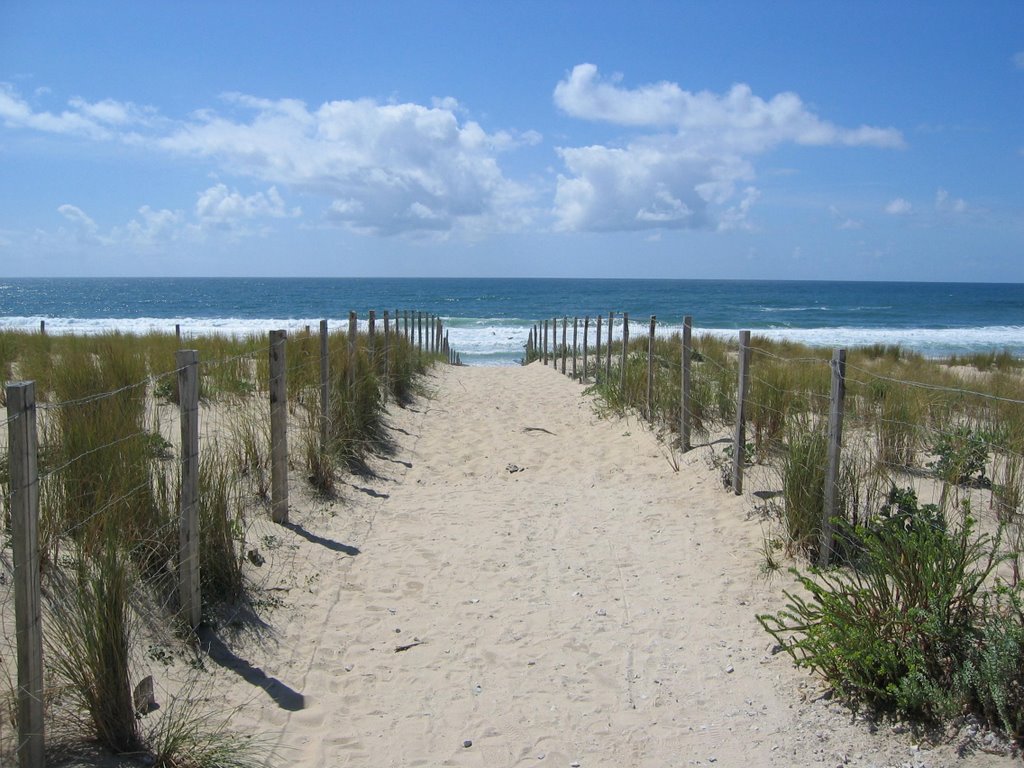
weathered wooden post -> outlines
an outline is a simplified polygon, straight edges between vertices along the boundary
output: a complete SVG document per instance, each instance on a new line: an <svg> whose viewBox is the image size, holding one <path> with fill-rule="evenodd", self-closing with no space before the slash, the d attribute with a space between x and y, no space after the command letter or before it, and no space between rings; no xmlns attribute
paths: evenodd
<svg viewBox="0 0 1024 768"><path fill-rule="evenodd" d="M578 317L574 317L573 334L573 338L572 373L572 377L575 381L578 377L577 370L578 342Z"/></svg>
<svg viewBox="0 0 1024 768"><path fill-rule="evenodd" d="M600 375L602 359L601 345L602 323L602 314L596 315L596 340L595 353L594 374L595 382L600 379Z"/></svg>
<svg viewBox="0 0 1024 768"><path fill-rule="evenodd" d="M44 320L40 320L40 334L44 336L46 335L46 321Z"/></svg>
<svg viewBox="0 0 1024 768"><path fill-rule="evenodd" d="M424 319L422 311L417 311L417 338L418 350L421 355L424 350L423 343L424 343L423 336L423 327Z"/></svg>
<svg viewBox="0 0 1024 768"><path fill-rule="evenodd" d="M692 316L686 315L683 322L681 373L681 423L680 427L681 449L684 453L691 449L691 431L692 427L691 416L691 371L692 349Z"/></svg>
<svg viewBox="0 0 1024 768"><path fill-rule="evenodd" d="M14 579L17 680L16 702L18 739L16 751L20 768L36 768L45 764L42 631L39 532L38 441L36 415L35 382L10 382L6 387L9 455L10 509Z"/></svg>
<svg viewBox="0 0 1024 768"><path fill-rule="evenodd" d="M181 443L180 447L181 465L178 570L178 591L180 607L190 629L194 631L201 623L200 560L199 546L200 540L198 503L199 497L199 399L198 354L197 350L181 350L176 353L179 398Z"/></svg>
<svg viewBox="0 0 1024 768"><path fill-rule="evenodd" d="M626 400L627 369L628 355L629 333L629 316L627 312L623 312L622 344L620 374L620 390L624 403Z"/></svg>
<svg viewBox="0 0 1024 768"><path fill-rule="evenodd" d="M605 374L606 381L610 382L611 361L612 353L612 344L613 328L614 312L609 312L608 318L607 333L606 355Z"/></svg>
<svg viewBox="0 0 1024 768"><path fill-rule="evenodd" d="M325 456L329 448L329 426L330 422L329 351L328 323L326 319L321 319L319 328L320 344L320 450Z"/></svg>
<svg viewBox="0 0 1024 768"><path fill-rule="evenodd" d="M567 359L567 316L563 316L562 323L562 353L561 372L564 376L566 373Z"/></svg>
<svg viewBox="0 0 1024 768"><path fill-rule="evenodd" d="M739 367L736 412L736 422L734 431L733 452L733 468L732 485L735 495L742 495L743 471L745 456L745 432L746 410L750 378L750 330L741 330L739 334Z"/></svg>
<svg viewBox="0 0 1024 768"><path fill-rule="evenodd" d="M357 315L355 311L350 311L349 316L347 343L348 362L347 373L347 386L350 391L355 384L357 353Z"/></svg>
<svg viewBox="0 0 1024 768"><path fill-rule="evenodd" d="M176 339L180 344L181 338L181 328L180 324L175 324L175 333Z"/></svg>
<svg viewBox="0 0 1024 768"><path fill-rule="evenodd" d="M583 338L583 354L582 377L581 381L586 382L588 378L588 355L589 351L588 347L589 333L589 328L590 320L589 315L585 316Z"/></svg>
<svg viewBox="0 0 1024 768"><path fill-rule="evenodd" d="M288 465L287 410L286 347L286 334L284 330L270 331L270 400L271 434L271 514L273 522L283 524L288 522ZM354 349L355 312L350 312L350 350Z"/></svg>
<svg viewBox="0 0 1024 768"><path fill-rule="evenodd" d="M547 319L544 320L543 341L543 362L545 366L548 364L548 321Z"/></svg>
<svg viewBox="0 0 1024 768"><path fill-rule="evenodd" d="M387 403L389 395L390 383L390 347L391 329L389 319L389 313L385 309L383 318L384 324L384 333L383 350L384 364L382 397L385 404ZM396 329L397 327L397 313L396 315Z"/></svg>
<svg viewBox="0 0 1024 768"><path fill-rule="evenodd" d="M649 421L654 422L654 373L655 343L656 315L651 315L650 320L648 350L647 383L647 395L646 399L647 417Z"/></svg>
<svg viewBox="0 0 1024 768"><path fill-rule="evenodd" d="M824 503L819 556L819 565L823 567L828 565L832 553L834 533L834 519L839 513L839 485L845 390L846 349L835 349L831 362L831 381L828 438L828 458L824 494Z"/></svg>
<svg viewBox="0 0 1024 768"><path fill-rule="evenodd" d="M410 341L410 329L409 310L403 310L404 326L404 333L406 341Z"/></svg>
<svg viewBox="0 0 1024 768"><path fill-rule="evenodd" d="M368 310L367 356L371 370L376 371L376 349L375 345L376 331L376 310Z"/></svg>

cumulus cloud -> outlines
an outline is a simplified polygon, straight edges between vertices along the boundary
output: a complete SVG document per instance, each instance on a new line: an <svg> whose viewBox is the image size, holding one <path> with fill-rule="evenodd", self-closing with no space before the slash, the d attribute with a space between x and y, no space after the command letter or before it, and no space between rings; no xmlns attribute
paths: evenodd
<svg viewBox="0 0 1024 768"><path fill-rule="evenodd" d="M98 228L94 220L90 217L80 208L74 205L68 204L64 204L58 207L58 212L77 227L88 232L96 232Z"/></svg>
<svg viewBox="0 0 1024 768"><path fill-rule="evenodd" d="M26 128L54 134L77 135L98 140L110 140L118 137L118 130L133 125L145 124L156 114L152 108L138 106L129 102L120 102L110 99L91 103L78 97L68 100L69 108L58 113L36 109L7 83L0 83L0 119L6 127Z"/></svg>
<svg viewBox="0 0 1024 768"><path fill-rule="evenodd" d="M453 98L435 99L431 107L412 103L381 104L371 99L329 101L313 108L296 99L267 99L240 93L224 94L225 113L203 108L181 122L163 118L152 109L110 99L93 102L73 97L61 113L37 109L9 85L0 83L0 125L148 146L173 154L207 158L222 171L270 183L270 191L247 197L220 184L200 194L196 212L204 226L223 226L249 218L299 215L298 208L285 212L277 186L324 199L326 219L359 232L383 234L423 231L447 232L516 229L528 220L531 190L506 178L497 160L500 153L539 143L542 137L535 130L486 132L477 122L465 118L466 110Z"/></svg>
<svg viewBox="0 0 1024 768"><path fill-rule="evenodd" d="M327 218L359 232L389 234L421 230L451 230L470 218L498 217L497 204L526 198L528 192L506 178L498 165L497 154L518 144L538 140L531 131L519 136L504 132L489 134L476 122L459 120L456 103L441 101L434 108L410 103L381 105L369 99L332 101L313 109L296 100L266 100L233 93L228 100L254 113L247 119L235 119L208 113L157 141L166 151L213 158L232 172L329 198Z"/></svg>
<svg viewBox="0 0 1024 768"><path fill-rule="evenodd" d="M647 131L623 146L562 147L557 150L569 173L558 176L554 211L560 228L568 230L620 230L662 228L735 228L742 225L758 193L749 183L755 176L751 158L784 143L895 148L904 146L903 136L896 129L862 126L848 130L818 117L809 110L795 93L781 93L767 100L755 95L748 85L737 84L724 94L688 92L674 83L662 82L631 89L621 86L621 77L603 78L593 64L579 64L554 88L554 103L569 116Z"/></svg>
<svg viewBox="0 0 1024 768"><path fill-rule="evenodd" d="M289 210L277 189L273 186L266 191L244 196L236 190L230 190L225 184L220 183L199 193L195 209L196 216L201 224L223 228L231 228L245 221L262 218L280 218L301 215L301 209L297 207Z"/></svg>
<svg viewBox="0 0 1024 768"><path fill-rule="evenodd" d="M890 201L885 207L885 212L892 215L905 215L910 213L913 209L912 203L901 197L899 197Z"/></svg>

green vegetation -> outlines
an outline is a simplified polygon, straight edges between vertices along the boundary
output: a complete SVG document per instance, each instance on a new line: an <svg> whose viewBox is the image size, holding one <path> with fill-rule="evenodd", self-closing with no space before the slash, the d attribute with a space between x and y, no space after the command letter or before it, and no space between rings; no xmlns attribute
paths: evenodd
<svg viewBox="0 0 1024 768"><path fill-rule="evenodd" d="M0 336L0 373L35 380L39 404L41 540L48 620L45 635L52 686L68 695L52 717L70 718L75 731L117 753L144 754L156 766L237 766L263 764L267 752L233 736L222 724L212 726L188 695L168 703L149 729L143 728L132 699L133 664L138 619L175 621L180 481L176 431L178 390L175 354L180 345L173 335L48 336L2 332ZM269 386L268 345L265 336L193 338L184 343L199 351L202 446L199 478L200 566L205 616L219 603L246 600L245 556L249 512L262 513L270 492ZM392 335L386 367L382 334L357 336L352 363L344 334L329 335L331 407L326 451L320 441L320 338L301 331L288 337L288 389L291 429L301 450L292 456L320 492L331 493L337 466L358 466L371 451L388 449L383 410L386 399L405 406L416 392L416 380L438 357L418 353L404 338ZM0 514L7 515L7 455L0 451ZM13 662L0 657L0 676L10 674Z"/></svg>
<svg viewBox="0 0 1024 768"><path fill-rule="evenodd" d="M1021 362L1005 352L942 361L926 359L892 344L848 350L842 463L839 479L839 515L834 521L834 570L793 570L799 587L788 591L784 610L759 617L763 626L800 666L816 671L842 696L877 710L934 721L969 710L1019 739L1024 739L1024 606L1021 596L1024 543L1024 379ZM759 556L766 575L782 569L784 556L816 560L822 527L831 351L752 338L746 460L769 467L763 477L777 479L760 510L770 517ZM619 368L621 346L615 345L611 375L599 374L590 389L610 412L636 411L667 436L679 430L680 338L657 339L655 393L649 414L646 399L647 338L631 343L625 378ZM696 439L729 436L734 425L738 370L737 342L697 335L691 362L691 422ZM929 489L938 503L920 504L914 487ZM971 505L993 512L979 524L970 513ZM719 467L732 446L715 450L713 463Z"/></svg>
<svg viewBox="0 0 1024 768"><path fill-rule="evenodd" d="M967 504L955 526L933 505L919 506L913 490L892 488L887 506L863 527L844 527L843 535L858 544L860 554L851 568L807 575L793 568L804 593L785 591L788 605L778 613L758 616L762 625L800 666L817 671L837 692L879 710L935 721L975 706L983 716L1000 718L1015 733L1016 722L1010 723L1008 701L1021 698L1012 683L1021 676L1021 618L984 588L998 563L998 540L976 532Z"/></svg>

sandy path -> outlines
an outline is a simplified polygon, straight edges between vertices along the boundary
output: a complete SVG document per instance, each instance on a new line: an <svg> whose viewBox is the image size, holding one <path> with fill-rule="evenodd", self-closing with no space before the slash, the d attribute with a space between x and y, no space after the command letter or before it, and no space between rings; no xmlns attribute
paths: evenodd
<svg viewBox="0 0 1024 768"><path fill-rule="evenodd" d="M1010 765L1009 759L980 754L958 762L951 747L917 751L911 734L875 733L836 704L813 700L821 690L772 648L753 616L779 606L780 580L768 585L758 576L760 526L746 519L751 502L723 491L718 475L706 466L707 449L693 451L675 473L654 435L636 420L599 419L578 385L540 365L517 369L443 368L428 380L434 396L391 416L397 453L374 462L377 478L350 480L339 503L295 506L293 531L265 526L258 531L274 577L264 587L285 599L265 616L271 626L260 640L242 639L233 646L247 674L217 673L227 701L245 703L234 724L280 741L277 765L317 766L554 765L558 766L795 765Z"/></svg>

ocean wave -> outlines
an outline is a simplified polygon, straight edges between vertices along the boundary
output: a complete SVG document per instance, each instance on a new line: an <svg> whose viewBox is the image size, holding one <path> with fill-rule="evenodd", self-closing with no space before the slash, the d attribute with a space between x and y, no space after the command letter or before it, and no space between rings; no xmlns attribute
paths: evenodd
<svg viewBox="0 0 1024 768"><path fill-rule="evenodd" d="M852 347L879 344L895 344L934 357L1007 349L1016 355L1024 356L1024 325L1001 325L960 328L870 328L866 327L750 328L755 335L775 340L787 340L819 347ZM45 319L47 332L56 335L68 334L91 335L113 331L133 334L174 333L175 325L180 325L184 337L206 335L241 336L266 333L271 330L301 331L307 326L316 333L321 318L276 318L256 319L234 318L62 318L31 316L0 318L0 330L37 331ZM533 322L506 318L443 318L451 347L460 352L464 361L472 364L509 365L521 358ZM737 338L736 329L694 327L694 335L706 334L729 339ZM649 322L645 320L630 323L630 338L639 338L648 334ZM682 324L664 324L657 327L656 334L662 338L682 332ZM328 318L328 326L333 329L347 329L349 318ZM621 321L617 318L614 328L614 339L621 339ZM589 345L596 343L595 323L590 324ZM362 317L358 322L359 330L366 330L369 321ZM578 326L578 343L583 344L583 322ZM607 326L602 324L602 346L607 339ZM573 327L569 324L566 337L571 345ZM399 328L404 330L404 317Z"/></svg>

